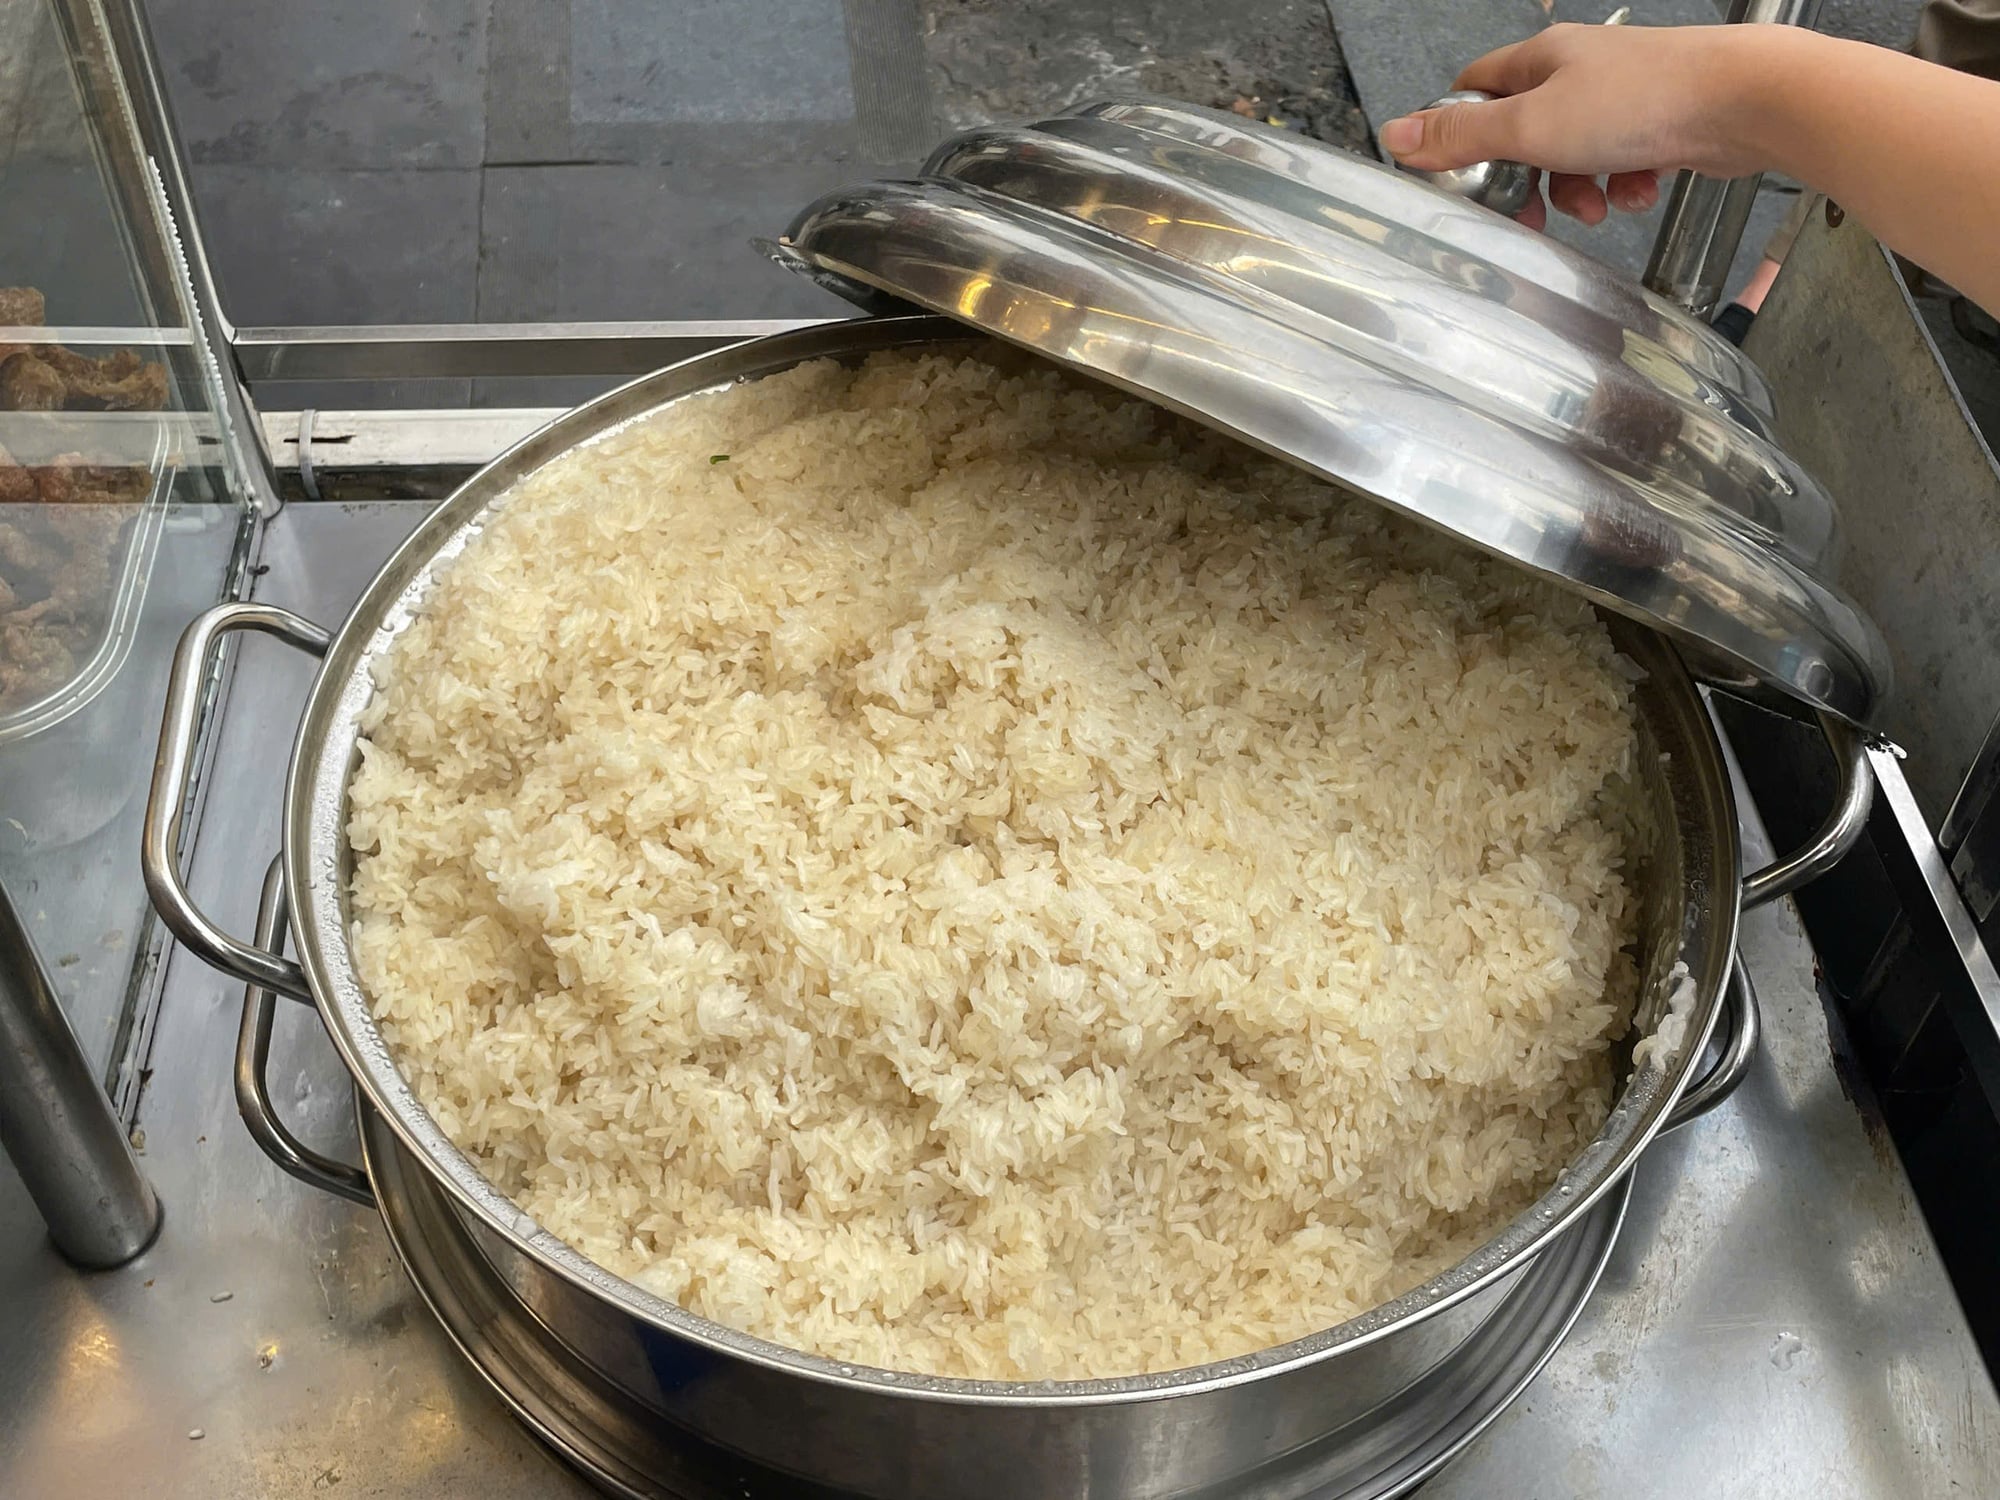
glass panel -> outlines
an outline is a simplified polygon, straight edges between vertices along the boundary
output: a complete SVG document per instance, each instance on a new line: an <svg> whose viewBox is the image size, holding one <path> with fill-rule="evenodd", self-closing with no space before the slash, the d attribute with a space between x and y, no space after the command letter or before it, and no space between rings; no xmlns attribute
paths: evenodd
<svg viewBox="0 0 2000 1500"><path fill-rule="evenodd" d="M0 367L0 875L25 918L86 1051L112 1081L128 1051L154 931L135 857L170 651L184 623L224 592L247 530L249 510L230 481L158 201L94 4L0 0Z"/></svg>

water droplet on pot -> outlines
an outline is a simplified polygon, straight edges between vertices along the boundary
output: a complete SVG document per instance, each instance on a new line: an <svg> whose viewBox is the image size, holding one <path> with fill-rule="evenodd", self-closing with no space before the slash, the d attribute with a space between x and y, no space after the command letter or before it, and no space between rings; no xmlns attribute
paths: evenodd
<svg viewBox="0 0 2000 1500"><path fill-rule="evenodd" d="M1774 1343L1770 1357L1773 1365L1780 1370L1790 1370L1806 1347L1803 1340L1790 1331L1781 1331Z"/></svg>

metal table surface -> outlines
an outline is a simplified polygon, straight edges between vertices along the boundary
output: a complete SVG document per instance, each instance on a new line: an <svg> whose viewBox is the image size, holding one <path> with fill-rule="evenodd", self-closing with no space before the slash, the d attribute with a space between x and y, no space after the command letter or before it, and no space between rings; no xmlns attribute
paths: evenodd
<svg viewBox="0 0 2000 1500"><path fill-rule="evenodd" d="M1694 1494L1851 1497L2000 1496L2000 1408L1892 1147L1839 1075L1806 941L1788 903L1746 919L1744 949L1764 1013L1765 1047L1731 1101L1647 1153L1615 1260L1575 1332L1528 1394L1425 1490L1426 1499ZM112 1495L180 1500L303 1495L518 1498L588 1493L501 1407L435 1328L373 1214L299 1185L265 1160L236 1118L229 1077L241 990L178 953L165 973L138 1123L167 1218L159 1243L125 1270L83 1276L56 1259L11 1168L0 1164L0 1491L18 1500ZM251 930L260 879L277 842L278 789L311 664L260 638L247 642L229 692L195 856L194 889L209 910L238 933ZM418 502L291 506L267 531L257 592L331 625L426 508ZM273 1093L301 1136L324 1149L353 1152L352 1102L339 1064L308 1011L282 1005L273 1053Z"/></svg>

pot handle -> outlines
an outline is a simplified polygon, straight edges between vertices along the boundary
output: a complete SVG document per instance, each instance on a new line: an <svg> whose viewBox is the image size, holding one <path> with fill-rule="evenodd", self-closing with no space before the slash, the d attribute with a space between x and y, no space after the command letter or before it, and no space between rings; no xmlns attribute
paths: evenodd
<svg viewBox="0 0 2000 1500"><path fill-rule="evenodd" d="M1743 878L1741 908L1747 911L1796 891L1837 864L1854 845L1866 827L1876 782L1867 762L1867 740L1859 730L1822 712L1817 716L1820 727L1839 764L1839 789L1834 809L1809 843Z"/></svg>
<svg viewBox="0 0 2000 1500"><path fill-rule="evenodd" d="M1829 870L1850 851L1866 828L1876 783L1867 762L1867 740L1859 730L1823 712L1817 715L1819 726L1838 763L1839 783L1834 809L1808 844L1744 877L1741 890L1741 909L1749 910L1788 895ZM1715 1108L1734 1091L1747 1074L1760 1043L1761 1023L1755 994L1739 953L1733 956L1723 998L1723 1043L1720 1057L1708 1073L1688 1088L1668 1115L1661 1132L1673 1131Z"/></svg>
<svg viewBox="0 0 2000 1500"><path fill-rule="evenodd" d="M181 840L204 700L212 686L216 658L228 634L249 630L264 632L316 657L325 655L331 639L318 625L288 611L263 603L241 602L215 606L197 617L182 635L173 661L143 831L141 862L145 883L155 910L180 942L209 965L239 979L311 1003L310 989L299 965L262 946L246 944L220 928L199 909L187 887L181 868Z"/></svg>
<svg viewBox="0 0 2000 1500"><path fill-rule="evenodd" d="M1761 1021L1756 997L1740 955L1733 957L1723 996L1723 1038L1721 1055L1708 1073L1685 1090L1661 1126L1661 1133L1673 1131L1707 1113L1725 1101L1746 1076L1760 1045Z"/></svg>
<svg viewBox="0 0 2000 1500"><path fill-rule="evenodd" d="M300 1181L368 1208L377 1206L366 1170L325 1156L300 1142L276 1114L265 1077L274 1019L275 995L270 988L252 982L246 987L234 1066L234 1088L239 1111L251 1136L275 1164ZM257 947L275 955L280 951L289 916L280 860L273 861L264 880L255 933Z"/></svg>

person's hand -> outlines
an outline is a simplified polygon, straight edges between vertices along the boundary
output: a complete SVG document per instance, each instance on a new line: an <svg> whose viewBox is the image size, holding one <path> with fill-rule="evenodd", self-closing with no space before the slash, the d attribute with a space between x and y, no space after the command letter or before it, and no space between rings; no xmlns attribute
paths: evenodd
<svg viewBox="0 0 2000 1500"><path fill-rule="evenodd" d="M1715 177L1738 177L1765 166L1749 149L1742 115L1755 91L1759 53L1779 28L1743 25L1675 28L1558 24L1527 40L1493 51L1467 66L1453 86L1498 95L1492 102L1453 105L1391 120L1378 133L1382 148L1406 167L1437 171L1497 158L1521 161L1547 175L1548 203L1588 224L1601 223L1612 207L1638 213L1658 202L1660 172L1688 168ZM1546 208L1538 190L1519 218L1537 229L1546 223Z"/></svg>

